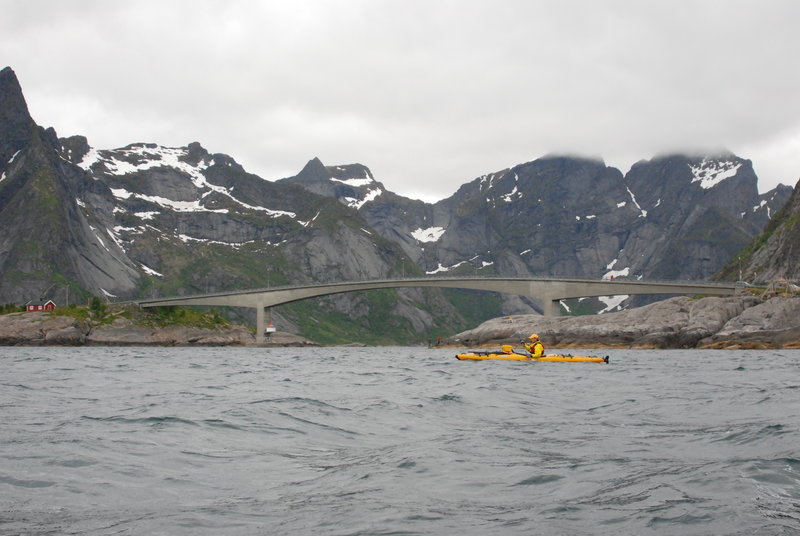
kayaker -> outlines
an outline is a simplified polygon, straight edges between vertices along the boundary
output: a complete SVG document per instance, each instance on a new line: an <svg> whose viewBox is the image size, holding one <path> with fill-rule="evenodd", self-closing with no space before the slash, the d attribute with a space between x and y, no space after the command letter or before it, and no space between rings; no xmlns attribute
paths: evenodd
<svg viewBox="0 0 800 536"><path fill-rule="evenodd" d="M531 357L542 357L544 354L544 347L539 338L538 334L533 333L527 339L531 342L526 342L524 345L526 349L531 355Z"/></svg>

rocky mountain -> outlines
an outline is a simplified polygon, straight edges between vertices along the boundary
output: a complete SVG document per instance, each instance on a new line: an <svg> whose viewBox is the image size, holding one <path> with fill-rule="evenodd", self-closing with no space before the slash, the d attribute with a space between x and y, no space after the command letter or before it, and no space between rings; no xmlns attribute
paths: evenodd
<svg viewBox="0 0 800 536"><path fill-rule="evenodd" d="M705 280L752 239L791 195L792 188L781 186L764 195L758 195L757 179L750 162L730 154L700 157L670 155L636 163L627 175L596 160L557 156L548 157L483 176L463 185L453 196L431 205L390 194L362 167L325 167L317 160L310 162L299 176L284 180L335 199L358 210L382 237L400 244L407 255L427 274L459 274L523 276L528 274L592 278L626 277L640 279ZM538 311L541 305L515 296L504 296L500 309L504 314ZM621 306L619 300L608 300L593 307L611 309ZM564 303L566 308L581 307L578 303ZM647 302L640 298L629 303Z"/></svg>
<svg viewBox="0 0 800 536"><path fill-rule="evenodd" d="M109 238L107 245L97 238L99 222L80 206L84 199L91 198L108 189L101 183L88 179L83 171L61 157L60 144L54 131L37 126L29 115L13 72L7 69L0 72L0 211L3 232L0 236L0 294L7 302L40 297L55 286L61 285L85 288L98 293L105 287L127 294L134 294L139 276L137 268Z"/></svg>
<svg viewBox="0 0 800 536"><path fill-rule="evenodd" d="M800 256L800 197L798 193L800 182L798 182L789 200L784 206L768 223L763 232L758 236L740 253L732 257L714 278L721 280L742 280L752 283L765 283L781 279L792 281L800 281L800 264L797 260Z"/></svg>
<svg viewBox="0 0 800 536"><path fill-rule="evenodd" d="M251 174L227 155L209 152L197 142L177 149L143 142L112 150L97 150L82 136L59 138L53 130L39 127L30 116L18 80L10 68L0 70L0 303L54 298L61 303L98 295L114 300L305 283L431 274L538 275L680 279L706 279L757 235L792 192L787 186L760 197L751 163L728 153L711 157L667 156L637 163L627 175L597 160L552 155L474 179L448 198L431 204L390 193L363 164L328 166L314 158L295 176L272 182ZM279 307L275 312L282 328L322 342L358 340L369 343L413 342L467 328L493 316L541 311L539 303L518 297L457 290L403 289L338 295ZM569 309L613 309L620 300L596 303L564 303Z"/></svg>
<svg viewBox="0 0 800 536"><path fill-rule="evenodd" d="M0 301L21 303L46 298L74 302L95 294L112 300L325 281L399 276L398 266L413 265L398 245L380 238L358 212L328 197L311 194L297 185L266 181L248 172L226 155L211 154L195 142L179 149L139 143L113 150L94 150L82 136L59 139L54 131L37 127L29 115L16 76L9 68L0 72L0 90L2 94L0 136L3 158L0 168ZM408 289L342 295L284 307L277 313L282 329L306 333L322 341L346 332L346 337L370 342L417 341L444 326L468 325L455 309L435 291Z"/></svg>

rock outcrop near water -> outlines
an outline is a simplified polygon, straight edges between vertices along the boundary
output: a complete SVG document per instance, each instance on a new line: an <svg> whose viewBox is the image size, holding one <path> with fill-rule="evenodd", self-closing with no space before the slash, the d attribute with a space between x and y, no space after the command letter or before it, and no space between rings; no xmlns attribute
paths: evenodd
<svg viewBox="0 0 800 536"><path fill-rule="evenodd" d="M463 347L493 347L508 343L517 345L532 332L538 333L548 348L593 347L655 348L717 348L721 349L770 348L800 348L800 297L776 297L766 301L754 296L720 298L712 297L697 299L677 297L623 312L572 317L545 317L538 315L522 315L497 318L484 322L476 328L444 339L442 343ZM255 346L254 334L245 327L236 325L207 328L174 325L158 327L147 326L126 318L116 318L113 322L99 324L44 312L7 314L0 316L0 345L9 346L17 345L168 346ZM272 335L272 344L278 346L308 346L316 343L292 334L279 332Z"/></svg>
<svg viewBox="0 0 800 536"><path fill-rule="evenodd" d="M444 342L462 347L491 346L507 343L518 344L531 333L537 333L548 347L614 347L637 348L800 348L800 297L777 297L764 301L756 296L693 299L688 297L677 297L638 308L615 313L588 316L547 318L539 315L525 315L497 318L485 322L476 328L451 337Z"/></svg>
<svg viewBox="0 0 800 536"><path fill-rule="evenodd" d="M60 316L42 312L8 314L0 316L0 345L7 346L21 345L28 346L52 345L57 346L245 346L255 345L255 338L252 332L243 326L233 325L216 328L205 328L181 326L147 327L126 318L118 318L109 324L96 325L91 322L77 320L68 316ZM292 334L277 331L272 337L272 344L278 346L304 346L314 343Z"/></svg>

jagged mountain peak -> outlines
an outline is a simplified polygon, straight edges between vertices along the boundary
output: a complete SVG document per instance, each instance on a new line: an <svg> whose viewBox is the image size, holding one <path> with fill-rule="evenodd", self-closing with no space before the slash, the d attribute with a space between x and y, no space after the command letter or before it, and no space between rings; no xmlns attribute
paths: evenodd
<svg viewBox="0 0 800 536"><path fill-rule="evenodd" d="M30 115L20 84L14 71L9 67L5 67L0 72L0 124L3 128L0 132L0 170L5 170L8 162L14 155L28 144L34 136L34 132L37 127Z"/></svg>
<svg viewBox="0 0 800 536"><path fill-rule="evenodd" d="M328 174L326 167L318 157L313 157L296 176L292 178L294 183L295 182L302 185L311 184L327 180Z"/></svg>
<svg viewBox="0 0 800 536"><path fill-rule="evenodd" d="M325 166L319 158L315 157L309 161L297 175L288 179L283 179L305 186L311 186L318 183L326 184L331 181L336 182L341 182L350 181L350 186L363 186L372 183L377 183L368 167L358 163L353 164L330 166Z"/></svg>
<svg viewBox="0 0 800 536"><path fill-rule="evenodd" d="M295 176L278 181L299 185L312 192L328 197L334 197L342 203L352 208L359 209L385 192L384 186L375 179L368 167L358 163L345 165L325 166L319 158L315 157Z"/></svg>
<svg viewBox="0 0 800 536"><path fill-rule="evenodd" d="M5 67L0 72L0 117L5 122L11 119L22 119L28 123L32 123L33 121L29 113L22 89L15 72L9 67Z"/></svg>

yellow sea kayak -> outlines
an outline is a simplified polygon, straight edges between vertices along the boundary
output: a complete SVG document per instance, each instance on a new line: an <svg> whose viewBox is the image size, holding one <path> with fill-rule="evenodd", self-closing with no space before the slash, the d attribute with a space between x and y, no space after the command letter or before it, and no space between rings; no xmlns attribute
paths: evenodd
<svg viewBox="0 0 800 536"><path fill-rule="evenodd" d="M454 357L459 360L484 360L497 359L502 360L525 361L565 362L585 362L608 363L610 357L580 356L553 354L542 356L543 357L534 358L524 354L495 352L470 352L468 353L458 354Z"/></svg>

